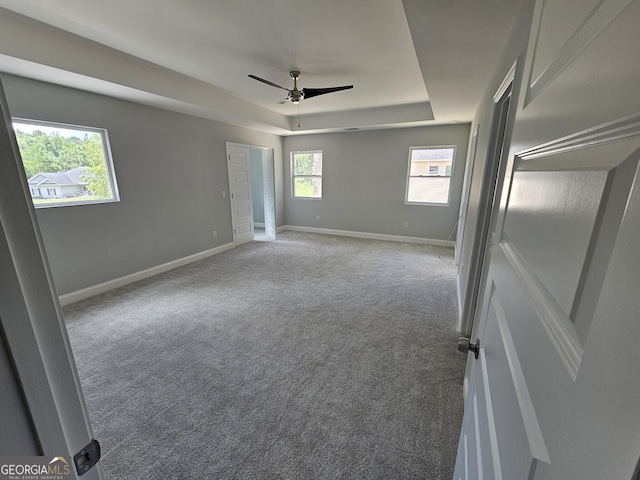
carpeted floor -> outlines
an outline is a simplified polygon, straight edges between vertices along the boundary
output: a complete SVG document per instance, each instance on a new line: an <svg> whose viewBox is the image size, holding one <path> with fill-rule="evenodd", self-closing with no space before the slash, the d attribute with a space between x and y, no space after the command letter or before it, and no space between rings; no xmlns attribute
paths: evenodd
<svg viewBox="0 0 640 480"><path fill-rule="evenodd" d="M417 245L285 231L275 242L254 242L216 256L66 307L65 316L96 439L101 441L106 479L451 479L463 411L462 382L466 357L456 351L455 310L455 271L451 250Z"/></svg>

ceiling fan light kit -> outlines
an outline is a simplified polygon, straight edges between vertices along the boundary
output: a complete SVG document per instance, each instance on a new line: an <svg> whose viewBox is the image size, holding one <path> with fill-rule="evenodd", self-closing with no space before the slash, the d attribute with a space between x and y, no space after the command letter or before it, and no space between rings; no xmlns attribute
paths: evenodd
<svg viewBox="0 0 640 480"><path fill-rule="evenodd" d="M290 75L294 82L293 89L288 89L269 81L254 75L247 75L251 78L276 88L279 88L285 90L289 93L287 98L277 103L283 104L289 101L295 104L299 104L302 99L306 99L329 93L336 92L353 88L353 85L335 87L315 88L304 88L301 90L298 89L297 82L300 75L300 71L291 71Z"/></svg>

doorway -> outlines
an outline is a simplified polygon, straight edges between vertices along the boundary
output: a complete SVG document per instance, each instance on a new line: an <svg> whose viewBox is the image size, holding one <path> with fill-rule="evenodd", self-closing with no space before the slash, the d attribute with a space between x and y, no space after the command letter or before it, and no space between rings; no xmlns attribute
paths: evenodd
<svg viewBox="0 0 640 480"><path fill-rule="evenodd" d="M234 244L238 245L255 240L270 241L276 239L275 190L273 149L264 147L231 143L227 141L227 149L229 184L231 199L232 220Z"/></svg>
<svg viewBox="0 0 640 480"><path fill-rule="evenodd" d="M468 280L461 319L460 332L462 336L470 337L474 328L474 321L480 294L483 284L484 265L488 263L493 242L497 209L504 178L504 169L508 152L504 148L508 143L509 116L512 93L512 86L515 74L516 64L514 64L494 97L494 105L488 154L484 170L480 194L481 201L474 236L469 268Z"/></svg>
<svg viewBox="0 0 640 480"><path fill-rule="evenodd" d="M275 215L273 189L273 172L271 159L272 157L271 150L253 147L250 147L250 170L252 198L252 205L254 232L254 241L270 241L275 240Z"/></svg>

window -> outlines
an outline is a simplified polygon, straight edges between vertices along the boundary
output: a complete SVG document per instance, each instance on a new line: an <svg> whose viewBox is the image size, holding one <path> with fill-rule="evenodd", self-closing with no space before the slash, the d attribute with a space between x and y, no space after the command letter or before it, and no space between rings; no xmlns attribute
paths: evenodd
<svg viewBox="0 0 640 480"><path fill-rule="evenodd" d="M110 202L119 201L117 188L106 130L94 128L20 119L13 119L13 125L33 202L37 208L46 207Z"/></svg>
<svg viewBox="0 0 640 480"><path fill-rule="evenodd" d="M429 204L442 204L447 205L449 201L451 176L455 152L455 147L410 147L406 195L406 203Z"/></svg>
<svg viewBox="0 0 640 480"><path fill-rule="evenodd" d="M291 152L292 170L292 193L294 198L322 198L322 151L309 151L305 152Z"/></svg>

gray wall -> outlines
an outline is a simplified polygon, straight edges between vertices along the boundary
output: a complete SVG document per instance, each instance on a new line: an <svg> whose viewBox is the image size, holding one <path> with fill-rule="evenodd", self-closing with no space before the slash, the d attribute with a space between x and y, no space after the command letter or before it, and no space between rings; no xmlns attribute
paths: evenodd
<svg viewBox="0 0 640 480"><path fill-rule="evenodd" d="M232 242L229 196L222 197L223 190L228 192L228 182L225 141L274 148L277 226L294 225L445 240L456 223L470 125L459 125L299 136L285 138L86 92L12 76L2 75L12 116L107 128L109 135L121 200L117 203L38 209L37 214L59 294L66 294ZM447 206L404 205L409 146L458 145L452 180L451 204ZM320 201L291 199L289 151L319 149L324 151L324 198Z"/></svg>
<svg viewBox="0 0 640 480"><path fill-rule="evenodd" d="M469 132L469 124L400 129L336 133L286 137L284 142L285 190L286 221L288 225L415 237L444 240L449 236L457 221ZM452 178L451 203L447 206L405 205L405 199L409 146L456 145L457 149ZM323 150L323 196L322 200L310 199L293 199L291 192L290 151ZM403 228L404 222L408 222L408 228Z"/></svg>
<svg viewBox="0 0 640 480"><path fill-rule="evenodd" d="M274 148L277 200L276 205L277 225L284 225L282 145L281 137L107 97L16 77L2 75L11 114L18 117L107 128L109 135L121 201L117 203L38 209L37 214L59 295L65 294L232 242L226 151L226 141ZM218 237L213 239L213 229L217 231Z"/></svg>
<svg viewBox="0 0 640 480"><path fill-rule="evenodd" d="M468 190L468 204L465 224L461 232L462 240L459 246L458 284L460 297L463 306L467 290L469 267L471 260L475 234L480 206L485 199L481 198L481 186L490 146L491 127L494 105L494 96L513 65L519 57L523 56L527 48L533 12L533 2L525 2L498 64L483 96L471 126L470 135L478 125L478 134L475 161ZM516 107L515 102L516 94L512 97L511 112L511 119ZM508 137L504 142L508 146ZM518 86L516 80L513 86Z"/></svg>

